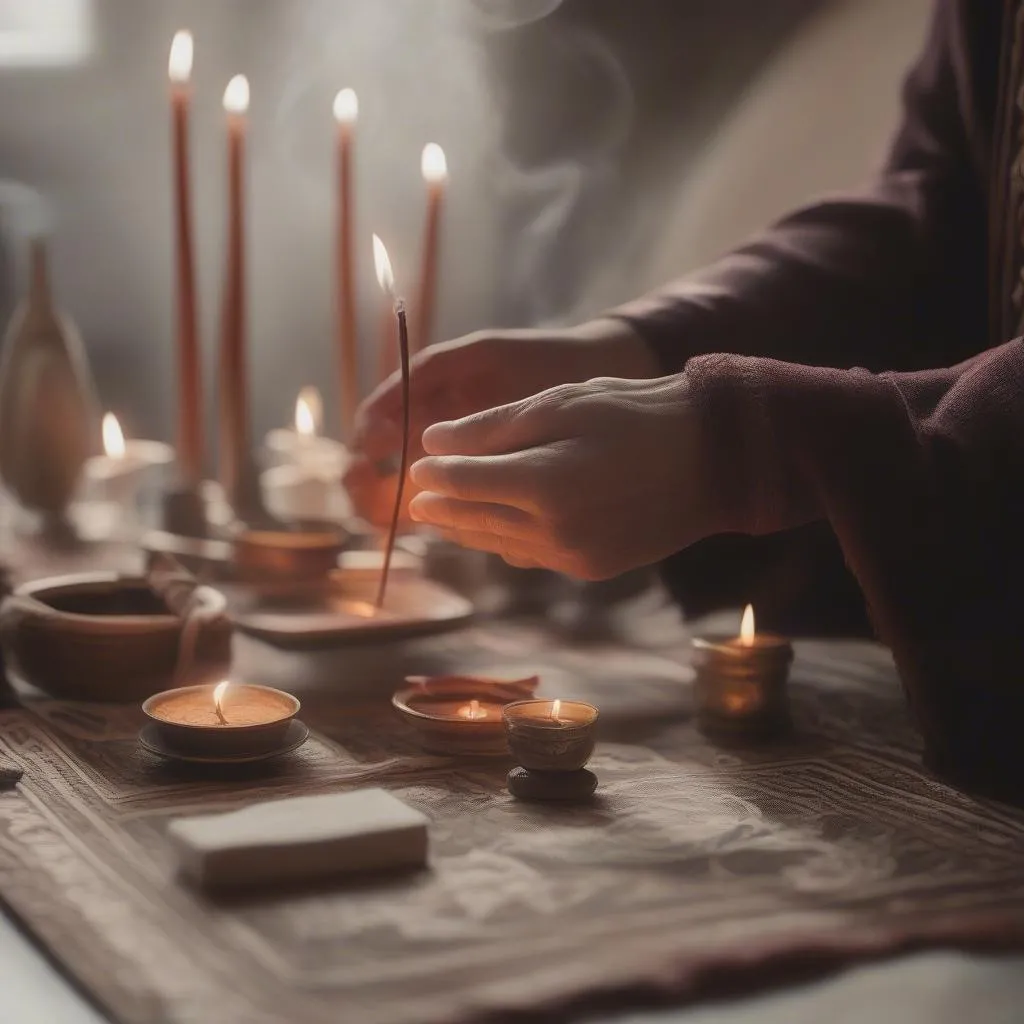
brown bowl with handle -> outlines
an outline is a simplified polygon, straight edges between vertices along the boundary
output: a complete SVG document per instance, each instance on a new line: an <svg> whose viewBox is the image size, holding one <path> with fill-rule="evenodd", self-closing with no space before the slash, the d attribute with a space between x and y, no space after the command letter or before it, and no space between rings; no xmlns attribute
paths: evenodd
<svg viewBox="0 0 1024 1024"><path fill-rule="evenodd" d="M8 669L14 677L62 699L120 702L136 701L179 684L175 676L184 622L142 578L100 572L45 579L22 585L0 605L0 642ZM209 587L199 587L194 596L195 646L190 672L182 682L199 683L217 680L226 674L230 663L232 629L223 595Z"/></svg>

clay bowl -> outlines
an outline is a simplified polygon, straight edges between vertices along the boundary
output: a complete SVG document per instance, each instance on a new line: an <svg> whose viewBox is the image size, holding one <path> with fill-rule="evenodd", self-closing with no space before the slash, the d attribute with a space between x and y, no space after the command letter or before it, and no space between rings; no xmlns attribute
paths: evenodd
<svg viewBox="0 0 1024 1024"><path fill-rule="evenodd" d="M291 583L301 586L325 581L331 571L337 568L338 560L346 541L346 535L337 525L307 524L293 530L259 529L245 529L237 531L232 538L233 556L238 575L244 580L256 583L262 582Z"/></svg>
<svg viewBox="0 0 1024 1024"><path fill-rule="evenodd" d="M40 580L21 586L0 607L0 641L7 664L15 676L53 696L67 699L121 702L136 701L176 685L175 672L183 623L141 579L109 573L91 573ZM225 675L230 662L231 628L222 594L203 586L195 595L202 621L197 630L194 663L187 682L215 680Z"/></svg>

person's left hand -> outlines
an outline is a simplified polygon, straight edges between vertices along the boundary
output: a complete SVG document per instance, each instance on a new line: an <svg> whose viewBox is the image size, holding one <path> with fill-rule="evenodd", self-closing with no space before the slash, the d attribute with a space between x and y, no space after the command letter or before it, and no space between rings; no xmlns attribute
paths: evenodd
<svg viewBox="0 0 1024 1024"><path fill-rule="evenodd" d="M430 427L422 437L427 456L412 466L411 477L422 491L410 503L411 518L432 525L458 544L497 553L514 566L547 568L588 580L605 579L662 559L721 528L710 511L715 507L703 461L698 417L689 404L686 376L637 381L607 378L559 386L522 401Z"/></svg>

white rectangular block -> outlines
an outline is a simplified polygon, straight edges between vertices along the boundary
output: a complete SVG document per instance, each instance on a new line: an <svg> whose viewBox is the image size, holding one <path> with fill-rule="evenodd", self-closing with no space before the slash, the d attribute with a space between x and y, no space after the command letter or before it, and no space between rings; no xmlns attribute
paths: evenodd
<svg viewBox="0 0 1024 1024"><path fill-rule="evenodd" d="M204 888L250 887L312 881L360 871L383 871L424 866L427 853L427 817L382 789L368 789L345 793L292 798L261 803L230 812L177 819L168 826L168 834L179 855L183 873Z"/></svg>

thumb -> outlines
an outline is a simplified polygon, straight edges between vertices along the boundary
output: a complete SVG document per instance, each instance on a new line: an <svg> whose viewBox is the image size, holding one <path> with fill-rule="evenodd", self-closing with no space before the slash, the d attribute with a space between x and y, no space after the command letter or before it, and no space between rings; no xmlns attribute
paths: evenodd
<svg viewBox="0 0 1024 1024"><path fill-rule="evenodd" d="M538 400L539 396L490 409L452 421L437 423L427 429L422 436L423 450L430 455L453 455L476 456L501 455L536 447L557 437L557 408L552 403Z"/></svg>

